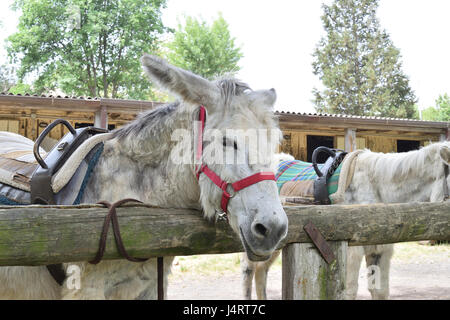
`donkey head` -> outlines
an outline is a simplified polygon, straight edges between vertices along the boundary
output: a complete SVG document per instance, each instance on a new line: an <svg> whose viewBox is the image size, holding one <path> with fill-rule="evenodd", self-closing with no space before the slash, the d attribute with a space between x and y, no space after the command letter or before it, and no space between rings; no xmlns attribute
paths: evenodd
<svg viewBox="0 0 450 320"><path fill-rule="evenodd" d="M202 165L206 165L224 183L222 188L218 187L207 174L200 174L198 183L200 190L200 202L206 216L212 219L222 210L222 198L225 190L231 197L227 204L226 210L229 222L232 228L239 236L250 260L257 261L267 259L287 233L287 217L281 205L275 180L261 180L238 191L233 190L231 184L261 172L270 171L272 160L281 136L278 124L273 114L273 108L276 98L275 89L256 91L252 91L247 85L233 79L223 79L212 82L189 72L170 65L155 56L145 55L141 60L145 70L152 81L181 99L185 105L191 106L193 110L198 110L200 106L204 106L207 113L207 119L203 134L203 155L201 161ZM193 170L200 168L192 163Z"/></svg>

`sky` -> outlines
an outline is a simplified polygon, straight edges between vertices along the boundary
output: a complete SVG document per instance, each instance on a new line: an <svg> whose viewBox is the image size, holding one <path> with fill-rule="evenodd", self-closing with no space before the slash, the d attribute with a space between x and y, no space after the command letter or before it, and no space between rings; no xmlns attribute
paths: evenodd
<svg viewBox="0 0 450 320"><path fill-rule="evenodd" d="M332 0L219 0L168 0L167 9L163 9L163 24L174 29L178 24L177 20L185 15L201 18L210 22L217 18L220 11L229 25L230 32L242 49L244 55L239 64L241 68L237 77L246 82L254 89L264 89L275 88L278 96L276 110L303 112L314 112L312 88L321 88L321 81L312 72L313 51L324 33L320 18L322 14L322 3L330 4ZM377 14L382 28L386 29L395 45L401 51L404 73L410 78L410 84L418 99L419 108L423 109L435 105L435 101L440 94L450 93L450 20L448 16L450 9L450 0L380 0L380 6ZM0 29L0 42L15 30L17 23L17 14L7 9L12 0L1 0L0 5L0 20L4 26ZM4 49L0 49L0 64L5 60Z"/></svg>

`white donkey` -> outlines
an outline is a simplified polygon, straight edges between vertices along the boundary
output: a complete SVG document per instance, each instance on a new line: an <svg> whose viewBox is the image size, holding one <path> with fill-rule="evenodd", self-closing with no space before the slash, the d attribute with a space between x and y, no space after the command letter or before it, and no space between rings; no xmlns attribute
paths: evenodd
<svg viewBox="0 0 450 320"><path fill-rule="evenodd" d="M169 208L191 208L203 210L205 218L213 220L218 212L226 211L229 224L239 237L250 259L255 260L267 260L287 233L288 220L280 202L273 173L268 173L271 164L264 162L273 157L281 135L277 121L273 114L273 107L276 97L275 90L252 91L248 86L233 79L227 79L211 82L187 71L174 67L157 57L145 55L141 61L151 81L178 97L181 101L146 112L126 126L113 132L111 139L105 142L104 150L87 187L82 203L95 203L102 200L111 202L126 198L133 198L152 205ZM157 275L156 258L139 264L122 260L103 261L94 266L86 262L77 263L81 270L81 289L69 290L65 286L59 287L50 275L46 267L0 267L0 299L27 299L63 298L68 299L155 299L157 295ZM268 147L262 149L246 144L245 134L250 128L276 138L267 139ZM173 258L166 257L164 267L165 285ZM211 154L223 154L223 159L243 159L243 162L216 161ZM199 115L206 118L204 130L197 131ZM188 161L176 157L181 151L188 152ZM250 161L252 151L258 153L257 160ZM194 161L194 154L200 155L201 165ZM217 186L217 180L231 182ZM223 206L223 197L228 199L227 206ZM211 179L213 172L217 179ZM197 148L192 146L198 141Z"/></svg>
<svg viewBox="0 0 450 320"><path fill-rule="evenodd" d="M418 150L402 153L378 153L367 150L359 150L355 152L354 173L350 183L343 196L342 203L351 204L392 203L433 202L447 200L448 192L450 188L450 178L448 173L450 162L450 142L435 143ZM389 299L389 271L394 245L389 243L388 245L352 246L348 248L346 294L346 299L355 299L358 291L358 278L362 257L365 256L367 266L371 266L368 276L372 275L375 270L379 270L379 288L369 285L369 290L373 299ZM251 299L252 280L254 275L257 297L259 299L266 299L266 291L267 273L270 267L280 252L276 250L271 258L264 262L252 262L242 255L241 260L244 298Z"/></svg>

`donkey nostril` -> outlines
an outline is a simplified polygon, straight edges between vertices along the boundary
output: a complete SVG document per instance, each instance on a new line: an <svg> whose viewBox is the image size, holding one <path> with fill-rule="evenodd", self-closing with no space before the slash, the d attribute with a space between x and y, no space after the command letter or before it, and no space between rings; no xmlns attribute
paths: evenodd
<svg viewBox="0 0 450 320"><path fill-rule="evenodd" d="M262 224L258 223L256 224L255 224L254 228L257 234L258 233L259 235L266 236L267 232L267 228Z"/></svg>

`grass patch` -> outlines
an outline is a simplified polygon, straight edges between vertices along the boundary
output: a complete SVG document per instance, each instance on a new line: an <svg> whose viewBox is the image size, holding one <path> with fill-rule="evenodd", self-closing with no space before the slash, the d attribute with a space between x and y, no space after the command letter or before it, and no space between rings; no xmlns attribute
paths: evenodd
<svg viewBox="0 0 450 320"><path fill-rule="evenodd" d="M234 273L241 273L240 264L240 257L241 253L232 253L230 254L200 255L184 256L177 256L172 267L172 276L195 275L204 275ZM271 270L281 270L281 254L272 265Z"/></svg>
<svg viewBox="0 0 450 320"><path fill-rule="evenodd" d="M407 242L395 244L394 249L394 253L392 263L421 263L444 262L450 262L450 244L428 245L424 245L417 242Z"/></svg>
<svg viewBox="0 0 450 320"><path fill-rule="evenodd" d="M192 275L204 275L232 273L240 273L240 257L241 253L234 253L230 254L204 255L182 256L176 257L172 270L173 276ZM393 264L410 263L417 263L450 262L450 244L443 244L431 246L429 245L422 245L417 242L395 243L394 254L392 261ZM282 265L281 254L272 265L271 270L280 270Z"/></svg>
<svg viewBox="0 0 450 320"><path fill-rule="evenodd" d="M172 268L172 272L174 275L191 274L210 275L208 274L221 274L231 272L240 272L240 263L239 259L240 253L233 253L231 254L201 255L185 256L180 256L176 257Z"/></svg>

